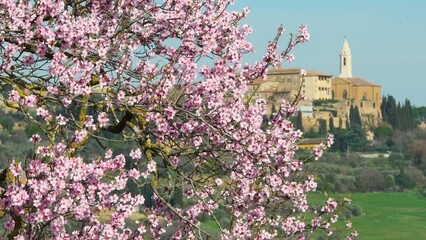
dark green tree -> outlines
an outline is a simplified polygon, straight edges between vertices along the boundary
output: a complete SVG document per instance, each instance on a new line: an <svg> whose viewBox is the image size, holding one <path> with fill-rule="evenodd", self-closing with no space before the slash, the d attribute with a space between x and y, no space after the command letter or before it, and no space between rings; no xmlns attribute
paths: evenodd
<svg viewBox="0 0 426 240"><path fill-rule="evenodd" d="M334 132L335 126L334 125L334 121L332 116L330 116L329 121L329 130L330 132Z"/></svg>
<svg viewBox="0 0 426 240"><path fill-rule="evenodd" d="M361 118L358 107L356 106L351 105L350 110L349 118L350 126L350 127L357 126L362 126L361 119Z"/></svg>
<svg viewBox="0 0 426 240"><path fill-rule="evenodd" d="M327 121L324 119L320 119L319 122L319 134L324 137L325 136L327 135Z"/></svg>
<svg viewBox="0 0 426 240"><path fill-rule="evenodd" d="M303 118L302 113L303 112L299 111L296 117L296 121L295 124L296 128L303 132L304 131L303 122Z"/></svg>

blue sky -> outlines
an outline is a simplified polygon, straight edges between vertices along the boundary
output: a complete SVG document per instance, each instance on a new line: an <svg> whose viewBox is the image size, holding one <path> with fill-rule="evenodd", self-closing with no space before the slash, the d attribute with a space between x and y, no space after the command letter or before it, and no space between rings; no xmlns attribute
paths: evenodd
<svg viewBox="0 0 426 240"><path fill-rule="evenodd" d="M249 63L261 59L267 42L273 38L279 25L283 24L287 33L291 32L296 33L298 25L307 24L311 35L310 42L298 46L295 50L296 61L290 64L284 64L284 67L298 67L330 73L335 76L339 74L339 56L345 35L347 37L351 50L354 76L363 78L381 85L383 94L391 94L401 102L408 98L415 106L426 106L426 0L359 0L355 1L343 0L298 0L294 1L284 0L236 0L236 4L231 8L240 9L246 6L250 7L251 13L244 22L253 27L253 33L249 39L255 45L256 53L245 58ZM281 41L281 45L285 45L285 37Z"/></svg>

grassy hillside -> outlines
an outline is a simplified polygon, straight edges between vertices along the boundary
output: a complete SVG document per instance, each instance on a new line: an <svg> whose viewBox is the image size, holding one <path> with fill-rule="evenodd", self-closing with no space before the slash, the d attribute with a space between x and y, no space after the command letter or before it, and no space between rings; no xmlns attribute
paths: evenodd
<svg viewBox="0 0 426 240"><path fill-rule="evenodd" d="M426 199L415 195L411 193L381 192L374 192L372 193L354 193L350 194L352 198L352 205L356 205L361 207L363 211L362 216L354 217L351 219L354 229L358 231L359 235L359 239L378 240L402 240L406 239L415 240L419 240L426 239ZM319 198L324 198L319 194L315 194L312 197L313 202L317 202Z"/></svg>
<svg viewBox="0 0 426 240"><path fill-rule="evenodd" d="M353 204L361 206L365 215L353 218L353 224L360 234L361 239L381 240L390 239L388 240L413 239L426 239L426 199L418 197L409 193L364 193L360 194L352 194Z"/></svg>

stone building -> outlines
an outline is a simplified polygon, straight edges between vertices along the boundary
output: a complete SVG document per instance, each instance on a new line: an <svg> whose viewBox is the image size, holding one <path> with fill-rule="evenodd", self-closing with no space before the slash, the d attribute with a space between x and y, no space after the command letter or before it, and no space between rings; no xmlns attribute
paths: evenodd
<svg viewBox="0 0 426 240"><path fill-rule="evenodd" d="M312 100L323 100L332 98L331 74L309 70L306 75L302 78L300 68L281 68L279 65L277 68L271 69L268 73L266 80L256 79L249 87L247 95L251 100L262 98L268 99L271 104L267 110L268 114L271 112L272 104L279 104L283 99L291 101L300 93L307 97L309 101L302 102L301 106L312 105Z"/></svg>
<svg viewBox="0 0 426 240"><path fill-rule="evenodd" d="M382 96L381 95L381 86L364 79L357 77L353 77L352 72L352 56L347 39L345 38L341 52L340 59L340 76L331 79L332 83L332 98L340 101L342 106L339 108L343 111L338 111L338 115L342 116L347 116L349 112L350 105L357 106L360 112L363 123L369 126L377 126L377 125L381 118L381 112L380 108ZM346 104L346 108L342 107Z"/></svg>
<svg viewBox="0 0 426 240"><path fill-rule="evenodd" d="M300 93L307 97L307 101L300 102L299 106L307 124L317 126L318 124L318 119L332 120L336 126L346 127L346 119L348 116L351 105L358 106L363 121L366 127L371 126L376 126L381 118L380 106L381 102L381 87L378 85L358 77L353 77L352 72L352 57L348 42L345 38L340 57L340 73L338 77L334 77L330 74L312 70L308 70L306 76L302 77L300 68L283 68L279 66L273 69L269 70L266 80L256 79L249 87L246 97L252 101L261 98L268 99L267 115L272 113L275 105L280 104L284 99L291 101ZM322 102L320 106L312 103L316 102Z"/></svg>

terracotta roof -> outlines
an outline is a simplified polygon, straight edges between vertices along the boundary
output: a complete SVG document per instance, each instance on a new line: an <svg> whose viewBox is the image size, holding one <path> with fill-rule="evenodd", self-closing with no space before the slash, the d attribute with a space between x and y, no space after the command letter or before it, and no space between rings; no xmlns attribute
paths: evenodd
<svg viewBox="0 0 426 240"><path fill-rule="evenodd" d="M275 68L269 70L268 74L300 74L301 70L301 68ZM310 76L332 76L332 74L322 72L314 70L307 70L307 75Z"/></svg>
<svg viewBox="0 0 426 240"><path fill-rule="evenodd" d="M301 71L301 69L299 68L274 68L269 70L268 75L268 76L271 75L290 74L295 74L299 75ZM314 70L307 70L307 76L323 76L332 77L332 74L322 72ZM250 85L258 85L263 83L267 81L275 81L270 79L264 80L263 80L259 78L254 80L253 81Z"/></svg>
<svg viewBox="0 0 426 240"><path fill-rule="evenodd" d="M331 77L333 75L331 74L326 73L313 70L308 70L307 72L307 76L327 76Z"/></svg>
<svg viewBox="0 0 426 240"><path fill-rule="evenodd" d="M259 90L256 92L261 93L273 93L277 92L277 90L273 88L268 88L270 89L267 89L260 91Z"/></svg>
<svg viewBox="0 0 426 240"><path fill-rule="evenodd" d="M346 78L338 77L335 79L341 79L351 83L352 85L357 86L376 86L380 87L381 86L374 83L368 81L364 79L355 77L356 78Z"/></svg>
<svg viewBox="0 0 426 240"><path fill-rule="evenodd" d="M290 74L300 74L300 70L302 69L298 68L273 68L268 71L268 74L283 74L281 73Z"/></svg>

